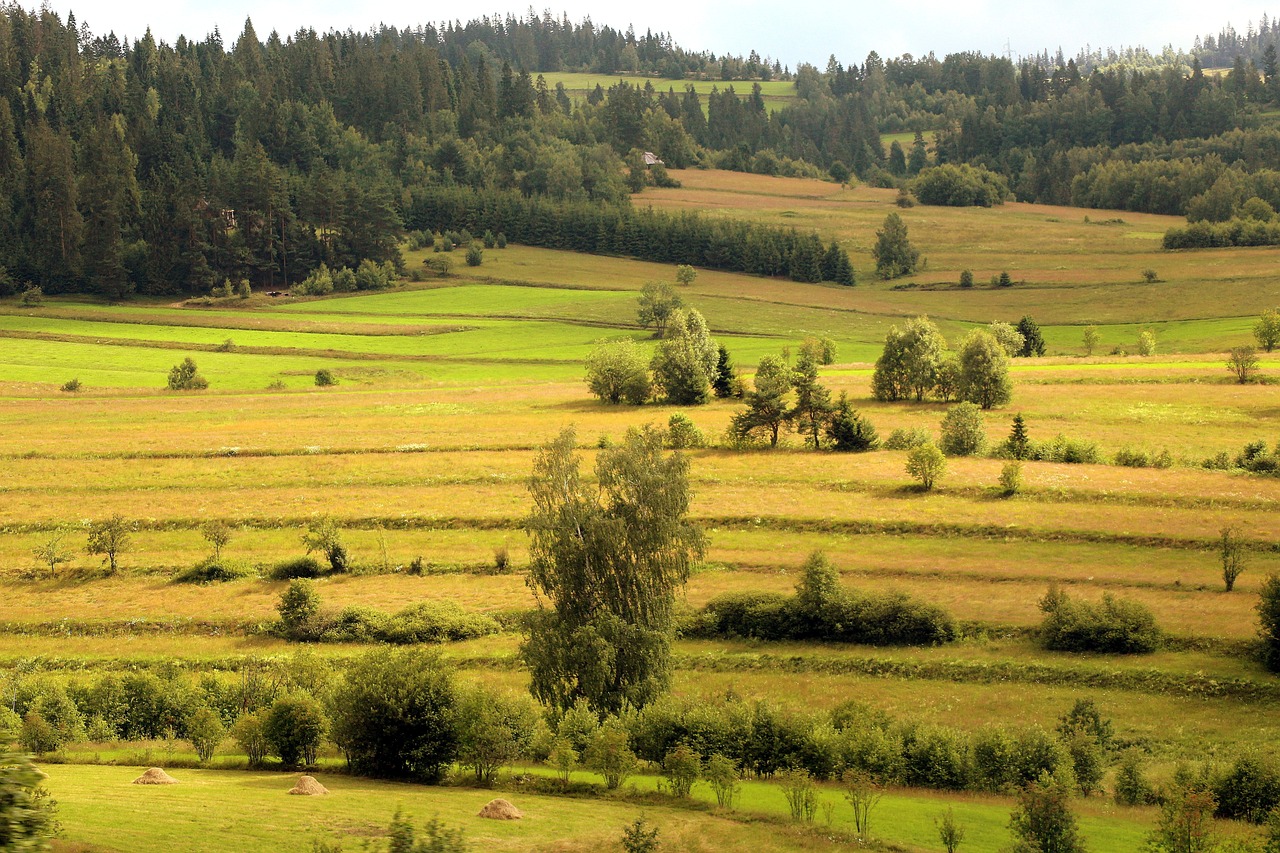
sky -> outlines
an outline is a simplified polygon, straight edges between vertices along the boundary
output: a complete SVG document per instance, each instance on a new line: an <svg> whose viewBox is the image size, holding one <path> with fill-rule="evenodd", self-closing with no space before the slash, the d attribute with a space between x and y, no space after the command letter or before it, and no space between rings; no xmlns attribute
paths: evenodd
<svg viewBox="0 0 1280 853"><path fill-rule="evenodd" d="M612 4L564 0L549 8L556 17L565 12L575 23L589 15L596 24L669 33L683 48L744 55L754 49L793 68L802 61L823 67L833 53L842 63L861 62L872 49L884 57L970 50L1027 55L1060 47L1070 56L1086 45L1105 47L1190 48L1196 35L1217 32L1229 22L1242 33L1250 22L1280 11L1240 0L1205 3L1201 0L1076 0L1070 3L1017 0L914 0L909 3L824 0L791 4L770 0L706 0L696 3L667 0ZM63 15L72 11L96 33L111 31L133 39L149 26L157 38L172 42L180 33L199 40L217 26L228 43L241 32L245 18L252 17L257 34L264 39L274 28L284 37L302 27L366 30L384 24L400 27L449 20L466 20L486 15L527 14L530 5L492 6L497 1L455 0L447 5L400 0L385 0L367 5L346 0L225 0L135 0L126 4L115 0L49 0L49 6Z"/></svg>

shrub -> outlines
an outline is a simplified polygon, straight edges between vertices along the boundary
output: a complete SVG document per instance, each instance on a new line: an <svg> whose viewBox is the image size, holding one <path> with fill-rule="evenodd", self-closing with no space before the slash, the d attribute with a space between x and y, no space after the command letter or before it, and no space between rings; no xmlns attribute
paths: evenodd
<svg viewBox="0 0 1280 853"><path fill-rule="evenodd" d="M459 695L456 718L459 744L458 762L473 769L477 784L491 785L499 769L529 752L538 715L528 696L511 698L494 694L482 688L475 687Z"/></svg>
<svg viewBox="0 0 1280 853"><path fill-rule="evenodd" d="M787 802L791 820L811 823L816 815L817 805L817 792L810 774L802 769L788 769L778 775L778 783Z"/></svg>
<svg viewBox="0 0 1280 853"><path fill-rule="evenodd" d="M342 749L352 770L366 775L436 780L457 755L457 733L452 721L456 700L452 674L433 652L377 650L354 662L337 684L331 696L332 740Z"/></svg>
<svg viewBox="0 0 1280 853"><path fill-rule="evenodd" d="M1115 598L1106 593L1099 604L1072 600L1054 585L1040 602L1039 607L1045 615L1040 628L1041 641L1048 650L1129 654L1153 652L1160 646L1161 637L1150 609L1139 603Z"/></svg>
<svg viewBox="0 0 1280 853"><path fill-rule="evenodd" d="M494 249L497 244L497 240L494 234L491 230L486 229L482 237L482 242L485 249Z"/></svg>
<svg viewBox="0 0 1280 853"><path fill-rule="evenodd" d="M1274 809L1280 806L1280 770L1273 761L1267 761L1255 755L1244 755L1236 759L1232 767L1216 780L1213 792L1217 803L1216 816L1220 818L1245 820L1254 823L1262 823Z"/></svg>
<svg viewBox="0 0 1280 853"><path fill-rule="evenodd" d="M71 393L79 392L83 388L82 384L78 378L73 378L62 385L60 389L61 391Z"/></svg>
<svg viewBox="0 0 1280 853"><path fill-rule="evenodd" d="M739 783L739 771L735 762L721 754L715 753L707 760L704 772L704 777L712 788L717 800L717 804L722 808L732 809L740 788Z"/></svg>
<svg viewBox="0 0 1280 853"><path fill-rule="evenodd" d="M311 580L299 578L290 581L288 588L281 596L276 609L280 616L279 623L279 631L282 636L297 640L314 639L319 632L318 619L320 599Z"/></svg>
<svg viewBox="0 0 1280 853"><path fill-rule="evenodd" d="M318 561L308 556L285 560L274 565L268 572L269 579L278 581L305 578L316 578L324 574L324 569Z"/></svg>
<svg viewBox="0 0 1280 853"><path fill-rule="evenodd" d="M932 437L928 430L918 427L911 428L900 428L894 429L884 443L885 450L910 450L932 442Z"/></svg>
<svg viewBox="0 0 1280 853"><path fill-rule="evenodd" d="M178 583L210 583L231 581L249 577L252 573L252 569L241 563L221 560L215 557L210 556L183 570L174 577L174 581Z"/></svg>
<svg viewBox="0 0 1280 853"><path fill-rule="evenodd" d="M969 743L964 733L950 728L935 726L920 726L907 732L903 744L904 781L910 785L956 790L964 789L970 782L971 768Z"/></svg>
<svg viewBox="0 0 1280 853"><path fill-rule="evenodd" d="M48 849L49 839L60 831L56 818L56 802L49 797L43 783L47 777L26 756L13 754L6 750L0 750L0 842L7 851L39 851Z"/></svg>
<svg viewBox="0 0 1280 853"><path fill-rule="evenodd" d="M201 764L210 761L217 748L226 737L226 730L219 716L208 707L202 705L195 709L186 720L185 729L189 740Z"/></svg>
<svg viewBox="0 0 1280 853"><path fill-rule="evenodd" d="M981 453L986 443L986 438L981 411L978 406L971 402L964 402L951 407L947 412L941 424L941 435L940 448L947 456L968 456Z"/></svg>
<svg viewBox="0 0 1280 853"><path fill-rule="evenodd" d="M19 300L20 307L37 307L43 304L43 299L44 295L41 287L34 285L28 285L23 291Z"/></svg>
<svg viewBox="0 0 1280 853"><path fill-rule="evenodd" d="M1009 193L1008 184L1002 176L983 167L964 164L943 164L923 169L908 185L910 190L922 204L952 206L980 206L987 207L1002 204Z"/></svg>
<svg viewBox="0 0 1280 853"><path fill-rule="evenodd" d="M506 249L508 241L505 233L499 232L497 235L496 239L497 249Z"/></svg>
<svg viewBox="0 0 1280 853"><path fill-rule="evenodd" d="M706 442L704 434L692 421L688 416L679 412L672 414L668 422L666 445L673 449L679 449L700 448L705 446Z"/></svg>
<svg viewBox="0 0 1280 853"><path fill-rule="evenodd" d="M1144 330L1138 334L1137 351L1140 356L1152 356L1156 354L1156 340L1154 332L1150 330Z"/></svg>
<svg viewBox="0 0 1280 853"><path fill-rule="evenodd" d="M972 288L974 285L974 277L972 271L967 269L960 272L959 282L959 286L963 288Z"/></svg>
<svg viewBox="0 0 1280 853"><path fill-rule="evenodd" d="M629 746L629 735L624 725L615 718L609 718L596 729L582 754L585 765L605 777L607 791L618 789L627 778L635 769L638 763L636 756Z"/></svg>
<svg viewBox="0 0 1280 853"><path fill-rule="evenodd" d="M199 372L194 360L187 356L182 362L174 366L169 373L167 386L169 390L181 391L186 390L202 390L208 388L208 382Z"/></svg>
<svg viewBox="0 0 1280 853"><path fill-rule="evenodd" d="M919 482L922 489L929 492L945 472L946 468L946 460L941 450L930 442L911 449L908 453L906 464L906 473Z"/></svg>
<svg viewBox="0 0 1280 853"><path fill-rule="evenodd" d="M314 378L315 385L319 387L327 387L336 385L337 381L332 372L328 369L321 369L316 371Z"/></svg>
<svg viewBox="0 0 1280 853"><path fill-rule="evenodd" d="M1235 376L1238 384L1247 384L1256 380L1259 369L1259 363L1255 349L1251 346L1240 346L1231 349L1226 367Z"/></svg>
<svg viewBox="0 0 1280 853"><path fill-rule="evenodd" d="M880 443L876 429L869 419L859 414L849 401L846 392L842 393L832 412L825 428L826 434L830 447L837 452L865 452L877 449Z"/></svg>
<svg viewBox="0 0 1280 853"><path fill-rule="evenodd" d="M644 354L634 341L626 339L598 344L587 357L585 364L587 385L591 393L603 402L615 404L624 402L631 405L640 405L650 397L652 386L647 361Z"/></svg>
<svg viewBox="0 0 1280 853"><path fill-rule="evenodd" d="M253 767L259 766L263 763L270 745L266 737L263 726L264 715L259 713L244 713L238 717L231 731L231 735L241 750L247 754L249 765Z"/></svg>
<svg viewBox="0 0 1280 853"><path fill-rule="evenodd" d="M324 716L320 704L310 695L303 693L295 693L278 698L266 713L263 723L263 734L272 751L286 766L315 765L318 749L326 728Z"/></svg>
<svg viewBox="0 0 1280 853"><path fill-rule="evenodd" d="M1155 790L1147 779L1142 769L1141 754L1135 747L1123 752L1115 775L1114 790L1114 798L1117 804L1128 806L1147 805L1153 804L1156 800Z"/></svg>
<svg viewBox="0 0 1280 853"><path fill-rule="evenodd" d="M332 518L324 517L312 521L308 525L307 532L301 537L308 553L321 552L329 562L331 571L339 573L346 571L349 567L347 551L341 540L341 532Z"/></svg>
<svg viewBox="0 0 1280 853"><path fill-rule="evenodd" d="M1022 489L1022 463L1016 459L1005 463L1002 468L999 477L1000 492L1008 498L1016 494Z"/></svg>
<svg viewBox="0 0 1280 853"><path fill-rule="evenodd" d="M477 267L481 265L483 261L483 247L473 243L468 248L465 257L467 265L473 267Z"/></svg>
<svg viewBox="0 0 1280 853"><path fill-rule="evenodd" d="M1032 853L1036 851L1052 851L1056 853L1084 853L1086 848L1078 833L1076 819L1070 808L1069 793L1064 785L1048 776L1025 786L1019 796L1017 806L1010 819L1010 830L1018 842L1013 849L1019 853Z"/></svg>
<svg viewBox="0 0 1280 853"><path fill-rule="evenodd" d="M1097 464L1100 460L1100 452L1096 443L1078 439L1069 439L1060 434L1048 442L1028 442L1026 458L1032 460L1076 464Z"/></svg>
<svg viewBox="0 0 1280 853"><path fill-rule="evenodd" d="M663 773L666 778L672 794L678 798L689 798L692 787L701 777L701 757L686 745L681 744L666 755L663 761Z"/></svg>
<svg viewBox="0 0 1280 853"><path fill-rule="evenodd" d="M650 827L646 818L642 816L636 819L633 823L624 828L621 843L624 853L656 853L660 848L659 827Z"/></svg>

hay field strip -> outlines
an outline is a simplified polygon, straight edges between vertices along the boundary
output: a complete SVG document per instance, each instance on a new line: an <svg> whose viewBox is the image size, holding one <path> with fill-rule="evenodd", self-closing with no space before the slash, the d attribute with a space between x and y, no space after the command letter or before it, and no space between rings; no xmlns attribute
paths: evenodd
<svg viewBox="0 0 1280 853"><path fill-rule="evenodd" d="M794 82L780 80L772 81L675 80L667 78L621 73L611 75L581 72L545 72L543 76L550 90L554 91L558 82L562 83L572 101L584 101L598 84L604 91L623 82L641 88L650 84L657 95L672 91L681 96L689 86L700 94L704 113L708 110L707 97L714 89L724 93L730 86L742 100L751 95L755 83L759 83L766 110L775 112L796 102L797 96Z"/></svg>

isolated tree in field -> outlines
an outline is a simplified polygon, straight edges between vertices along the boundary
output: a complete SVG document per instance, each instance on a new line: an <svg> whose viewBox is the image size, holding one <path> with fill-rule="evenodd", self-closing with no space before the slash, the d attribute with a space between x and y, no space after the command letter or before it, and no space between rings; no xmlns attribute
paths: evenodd
<svg viewBox="0 0 1280 853"><path fill-rule="evenodd" d="M1227 363L1227 369L1234 374L1239 384L1246 384L1251 382L1256 378L1259 367L1259 361L1253 346L1239 346L1231 349Z"/></svg>
<svg viewBox="0 0 1280 853"><path fill-rule="evenodd" d="M649 281L643 285L639 296L638 319L642 326L654 328L656 336L663 336L667 327L669 316L677 309L683 307L683 302L672 286L667 282Z"/></svg>
<svg viewBox="0 0 1280 853"><path fill-rule="evenodd" d="M677 265L676 275L676 279L679 284L683 286L689 286L694 282L697 276L697 271L693 266L684 264Z"/></svg>
<svg viewBox="0 0 1280 853"><path fill-rule="evenodd" d="M966 834L965 827L955 819L953 809L949 806L941 816L935 819L935 825L938 831L939 839L947 853L956 853Z"/></svg>
<svg viewBox="0 0 1280 853"><path fill-rule="evenodd" d="M1010 817L1010 829L1015 839L1014 852L1019 853L1084 853L1086 848L1078 832L1076 818L1070 807L1070 795L1062 782L1043 774L1039 780L1028 785L1019 793L1017 806Z"/></svg>
<svg viewBox="0 0 1280 853"><path fill-rule="evenodd" d="M131 546L131 534L132 526L119 514L114 514L109 518L89 524L86 553L92 556L102 556L104 563L108 564L110 574L115 574L118 569L118 557L128 551Z"/></svg>
<svg viewBox="0 0 1280 853"><path fill-rule="evenodd" d="M1030 456L1031 446L1024 417L1019 413L1014 416L1009 436L1006 440L1005 447L1010 455L1016 460L1024 460Z"/></svg>
<svg viewBox="0 0 1280 853"><path fill-rule="evenodd" d="M982 414L978 406L969 402L963 402L950 408L944 417L941 426L940 448L947 456L970 456L981 452L986 446L986 437Z"/></svg>
<svg viewBox="0 0 1280 853"><path fill-rule="evenodd" d="M48 566L50 578L57 576L57 566L71 561L73 556L72 552L63 547L63 542L67 534L67 530L60 526L51 531L32 551L33 557L43 566Z"/></svg>
<svg viewBox="0 0 1280 853"><path fill-rule="evenodd" d="M586 380L591 393L604 402L614 404L625 402L631 405L640 405L647 400L651 392L651 383L648 365L642 350L633 340L606 341L597 345L586 359Z"/></svg>
<svg viewBox="0 0 1280 853"><path fill-rule="evenodd" d="M168 390L201 390L208 387L208 382L199 372L194 360L187 356L182 362L174 366L170 371L168 377Z"/></svg>
<svg viewBox="0 0 1280 853"><path fill-rule="evenodd" d="M1273 308L1264 311L1252 330L1259 347L1268 352L1273 351L1280 343L1280 309Z"/></svg>
<svg viewBox="0 0 1280 853"><path fill-rule="evenodd" d="M1018 354L1023 357L1044 356L1046 349L1045 342L1038 326L1030 316L1025 316L1020 319L1015 328L1023 337L1023 345L1021 350Z"/></svg>
<svg viewBox="0 0 1280 853"><path fill-rule="evenodd" d="M733 434L740 439L747 439L753 435L762 434L767 438L771 447L777 446L781 431L787 423L790 410L787 404L787 397L792 387L792 374L778 356L765 356L760 362L753 380L753 389L745 395L746 410L733 416L730 428Z"/></svg>
<svg viewBox="0 0 1280 853"><path fill-rule="evenodd" d="M848 770L841 777L844 789L844 796L850 805L853 812L855 831L860 838L869 838L870 815L883 796L883 789L866 771Z"/></svg>
<svg viewBox="0 0 1280 853"><path fill-rule="evenodd" d="M962 399L986 409L1006 404L1012 399L1012 387L1008 373L1009 369L1008 356L996 339L981 329L972 331L966 338L959 353L959 368L958 395Z"/></svg>
<svg viewBox="0 0 1280 853"><path fill-rule="evenodd" d="M825 428L828 441L831 447L838 452L863 452L877 449L880 443L876 429L869 420L854 409L845 392L841 392L840 398L834 406Z"/></svg>
<svg viewBox="0 0 1280 853"><path fill-rule="evenodd" d="M919 262L919 252L909 241L907 228L898 213L892 213L887 216L881 229L877 231L877 240L872 250L875 259L877 275L886 280L916 273Z"/></svg>
<svg viewBox="0 0 1280 853"><path fill-rule="evenodd" d="M1259 635L1263 648L1263 660L1268 669L1273 672L1280 672L1280 575L1272 574L1264 581L1257 606L1259 617Z"/></svg>
<svg viewBox="0 0 1280 853"><path fill-rule="evenodd" d="M946 461L943 452L930 441L911 449L908 453L906 464L906 472L920 483L922 489L926 491L932 490L938 479L946 472Z"/></svg>
<svg viewBox="0 0 1280 853"><path fill-rule="evenodd" d="M567 430L538 453L529 487L534 506L524 525L530 537L529 583L541 604L529 620L520 653L530 669L531 691L538 700L563 711L582 698L598 715L643 707L662 693L669 681L674 599L704 547L703 534L687 517L690 498L687 459L679 453L665 454L660 431L631 429L620 445L600 450L596 460L596 485L590 486L581 478L573 430Z"/></svg>
<svg viewBox="0 0 1280 853"><path fill-rule="evenodd" d="M903 329L893 326L886 336L884 349L876 363L872 381L873 394L878 400L895 401L913 398L920 402L935 389L946 343L937 327L926 317L917 317L908 321Z"/></svg>
<svg viewBox="0 0 1280 853"><path fill-rule="evenodd" d="M654 354L651 363L654 381L667 402L678 405L692 405L705 403L709 399L712 379L715 375L718 361L718 348L707 327L703 316L696 309L674 309L669 316L665 333Z"/></svg>
<svg viewBox="0 0 1280 853"><path fill-rule="evenodd" d="M1100 341L1100 335L1095 325L1088 325L1084 330L1082 339L1086 356L1092 356Z"/></svg>
<svg viewBox="0 0 1280 853"><path fill-rule="evenodd" d="M1219 544L1219 553L1223 578L1226 592L1231 592L1237 579L1243 572L1245 568L1245 545L1238 529L1232 526L1228 526L1221 529Z"/></svg>
<svg viewBox="0 0 1280 853"><path fill-rule="evenodd" d="M213 558L215 562L220 561L222 549L231 541L233 529L223 521L218 519L210 519L202 523L200 527L201 536L214 549Z"/></svg>
<svg viewBox="0 0 1280 853"><path fill-rule="evenodd" d="M825 424L829 421L832 411L830 391L819 382L818 371L818 358L812 348L802 346L795 367L791 373L791 381L797 400L788 413L789 420L795 424L795 428L805 435L806 443L815 449L820 449Z"/></svg>
<svg viewBox="0 0 1280 853"><path fill-rule="evenodd" d="M1147 329L1140 332L1138 336L1137 347L1138 354L1141 356L1152 356L1156 354L1157 349L1157 345L1155 333L1151 329Z"/></svg>

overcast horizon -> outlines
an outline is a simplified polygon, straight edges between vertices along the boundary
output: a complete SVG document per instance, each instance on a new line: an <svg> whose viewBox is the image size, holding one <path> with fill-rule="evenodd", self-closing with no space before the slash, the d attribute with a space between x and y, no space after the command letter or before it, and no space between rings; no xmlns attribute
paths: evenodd
<svg viewBox="0 0 1280 853"><path fill-rule="evenodd" d="M917 0L908 17L884 15L868 4L806 4L801 12L789 16L779 13L779 4L748 0L709 0L697 5L658 0L625 12L601 11L598 5L573 0L549 7L555 16L565 13L576 23L589 16L597 25L667 33L686 50L745 55L753 49L793 68L802 61L823 67L832 53L843 63L861 62L872 49L884 57L976 50L986 54L1025 56L1060 48L1070 57L1086 47L1119 48L1142 46L1156 53L1167 45L1189 51L1195 38L1232 24L1239 33L1258 22L1266 9L1231 0L1210 7L1187 0L1125 4L1085 0L1068 9L1045 9L1007 0L980 0L962 5L941 0ZM134 41L150 27L155 38L173 43L179 34L198 40L218 29L229 44L241 33L246 16L251 18L259 38L265 40L273 29L284 38L302 28L368 31L383 24L400 28L440 22L445 17L406 0L388 0L373 8L326 0L311 3L227 0L212 10L206 2L142 0L125 8L107 0L49 5L65 18L71 11L96 34L111 32ZM487 15L527 17L529 6L499 10L471 0L450 5L450 20L466 21Z"/></svg>

